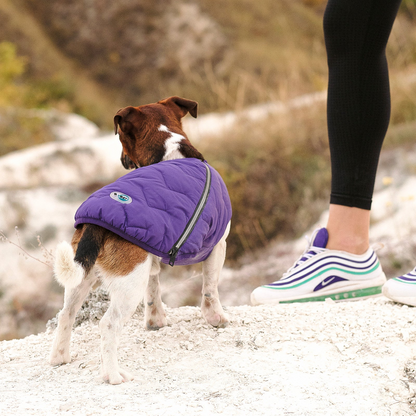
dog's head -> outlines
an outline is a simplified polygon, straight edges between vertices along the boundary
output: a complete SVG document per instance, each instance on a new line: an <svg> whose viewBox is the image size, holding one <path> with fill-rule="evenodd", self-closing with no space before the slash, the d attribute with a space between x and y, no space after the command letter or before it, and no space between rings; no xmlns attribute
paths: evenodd
<svg viewBox="0 0 416 416"><path fill-rule="evenodd" d="M120 109L114 117L114 124L115 134L119 134L120 140L123 148L121 158L121 162L126 169L131 169L156 163L165 160L181 158L196 158L204 160L203 156L192 146L182 128L181 119L189 112L193 117L197 118L197 102L174 96L155 103L136 107L130 106Z"/></svg>

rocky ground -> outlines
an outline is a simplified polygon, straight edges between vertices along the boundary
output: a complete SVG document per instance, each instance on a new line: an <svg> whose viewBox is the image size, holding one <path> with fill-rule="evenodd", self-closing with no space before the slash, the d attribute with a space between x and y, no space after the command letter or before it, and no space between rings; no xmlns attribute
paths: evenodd
<svg viewBox="0 0 416 416"><path fill-rule="evenodd" d="M105 384L99 376L99 331L97 319L105 302L87 304L72 335L72 362L66 365L53 368L47 363L53 337L53 321L45 333L0 343L0 411L2 415L158 415L295 415L299 416L340 415L413 415L416 410L416 342L415 309L390 302L384 298L341 303L328 302L255 307L247 306L227 307L232 322L227 329L215 329L206 324L197 307L168 308L168 326L158 331L144 330L142 311L138 311L124 329L119 348L120 363L136 376L133 381L116 386Z"/></svg>

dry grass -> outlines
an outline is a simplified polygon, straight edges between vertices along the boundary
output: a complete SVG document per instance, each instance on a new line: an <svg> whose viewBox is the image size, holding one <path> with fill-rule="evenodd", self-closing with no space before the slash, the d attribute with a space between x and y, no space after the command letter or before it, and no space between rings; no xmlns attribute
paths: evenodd
<svg viewBox="0 0 416 416"><path fill-rule="evenodd" d="M202 149L209 162L220 172L228 187L233 207L232 231L228 240L228 259L236 259L244 254L254 254L260 248L265 246L273 239L281 237L293 237L301 233L319 217L329 193L329 157L326 137L325 108L323 104L304 109L293 110L288 114L276 117L265 122L246 125L241 121L238 128L229 133L226 138L210 141L208 146Z"/></svg>
<svg viewBox="0 0 416 416"><path fill-rule="evenodd" d="M103 127L110 121L113 114L119 108L106 88L97 84L88 73L88 69L68 57L54 43L54 39L47 36L44 29L41 25L27 9L23 0L1 0L0 5L0 16L3 23L0 28L0 40L7 40L16 43L18 47L18 55L26 57L28 64L28 69L26 80L35 86L37 98L35 105L39 105L38 103L43 94L44 106L53 106L68 111L73 111L86 116ZM62 97L62 89L64 89L64 97Z"/></svg>
<svg viewBox="0 0 416 416"><path fill-rule="evenodd" d="M286 100L307 93L325 89L327 77L326 57L322 28L322 18L325 0L227 0L196 0L190 3L197 6L194 24L211 21L221 41L220 54L196 61L197 65L191 66L187 60L177 61L178 55L157 56L165 63L145 67L128 81L129 99L134 101L123 104L137 104L171 95L180 95L199 101L201 113L229 109L238 110L250 104L274 100ZM234 230L230 238L230 258L236 258L245 253L250 253L277 237L292 237L304 231L316 218L329 194L329 158L326 133L325 107L321 105L301 110L292 110L289 114L249 126L242 123L240 129L202 149L210 162L223 174L229 187L234 208ZM110 90L92 78L93 74L82 63L82 59L69 59L56 45L59 39L46 37L44 27L22 5L36 2L19 0L13 2L5 0L0 8L0 13L11 16L9 26L27 42L30 37L36 41L30 64L33 70L51 65L54 72L63 74L73 94L71 107L97 121L110 123L116 104L105 98ZM413 128L416 117L416 82L411 81L416 63L415 0L405 0L394 28L389 44L388 53L392 77L392 124L385 146L396 146L414 140ZM115 53L97 60L102 63L109 59L119 72L121 65ZM166 9L182 19L180 7L168 1ZM186 33L199 34L191 22L185 19ZM123 28L123 15L116 24L107 26L108 31ZM17 15L24 23L17 32ZM152 6L145 7L143 13L153 11ZM106 79L112 74L107 70Z"/></svg>

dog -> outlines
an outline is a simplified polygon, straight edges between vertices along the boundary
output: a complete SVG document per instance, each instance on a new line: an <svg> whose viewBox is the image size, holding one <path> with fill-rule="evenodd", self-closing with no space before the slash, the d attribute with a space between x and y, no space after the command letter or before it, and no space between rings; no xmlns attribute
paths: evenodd
<svg viewBox="0 0 416 416"><path fill-rule="evenodd" d="M135 169L123 177L135 180L138 174L150 177L141 191L148 200L163 199L152 180L161 175L165 177L157 183L168 182L167 193L172 192L171 176L182 176L175 173L177 169L184 169L188 175L183 181L179 181L178 199L188 198L187 193L199 194L195 188L202 187L206 197L203 207L199 199L199 217L193 213L191 220L184 218L190 240L183 244L184 237L178 229L172 237L176 245L167 253L159 247L155 249L149 242L138 241L136 235L141 229L132 236L123 231L118 231L108 222L85 219L89 214L80 213L71 244L64 242L57 245L54 270L56 280L65 287L64 305L58 316L58 323L50 357L50 364L56 366L70 362L70 337L76 314L91 289L101 282L110 294L110 306L99 324L101 336L101 374L105 382L118 384L132 380L133 376L119 367L117 356L117 346L122 327L133 314L145 296L145 326L149 329L156 330L167 325L166 315L162 303L159 283L160 263L181 264L203 261L203 281L201 311L207 322L214 327L225 327L230 322L219 301L218 282L225 258L227 237L230 229L231 207L226 189L220 199L221 209L225 207L226 214L222 221L208 219L202 214L219 191L212 188L214 181L220 182L219 176L205 161L204 157L190 142L183 130L181 120L187 114L197 118L197 102L176 96L151 104L135 107L131 106L120 109L114 117L114 127L122 145L121 163L127 169ZM80 208L92 201L104 201L98 211L107 206L122 213L126 212L139 197L131 197L132 186L130 182L121 192L106 187L102 188L106 197L96 197L97 193L93 194ZM210 244L215 244L212 248L203 243L204 253L200 243L195 243L198 229L202 229L205 237L208 224L215 222L220 229L216 239L209 238ZM147 227L145 235L149 229L158 228L158 224L149 223L148 218L154 214L133 215L133 220L146 215ZM180 220L174 220L169 227L164 224L163 237L168 236ZM185 246L198 246L198 252L181 252L179 241ZM203 178L195 185L189 182L191 176ZM210 185L212 189L207 191L208 176L212 175ZM166 203L166 209L171 210L171 205ZM166 175L163 169L171 169ZM162 210L157 208L155 216Z"/></svg>

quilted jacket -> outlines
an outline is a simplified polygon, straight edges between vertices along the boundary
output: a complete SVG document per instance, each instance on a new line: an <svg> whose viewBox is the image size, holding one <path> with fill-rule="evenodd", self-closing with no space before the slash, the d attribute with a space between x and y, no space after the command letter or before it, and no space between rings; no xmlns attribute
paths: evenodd
<svg viewBox="0 0 416 416"><path fill-rule="evenodd" d="M165 161L131 171L111 184L104 187L94 193L80 206L75 215L75 227L84 223L95 224L112 231L127 240L160 257L164 263L182 265L194 264L205 260L222 237L232 214L230 199L225 185L218 172L206 163L198 159L187 158Z"/></svg>

